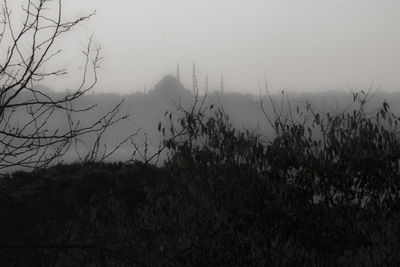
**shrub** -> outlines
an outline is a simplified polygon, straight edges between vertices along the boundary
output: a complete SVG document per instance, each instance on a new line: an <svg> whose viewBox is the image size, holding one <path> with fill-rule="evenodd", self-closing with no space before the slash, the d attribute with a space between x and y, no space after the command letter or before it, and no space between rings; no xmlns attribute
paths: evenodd
<svg viewBox="0 0 400 267"><path fill-rule="evenodd" d="M162 168L143 163L128 164L59 165L37 173L20 172L1 181L2 198L0 228L8 231L0 231L0 265L15 265L74 266L78 265L111 266L347 266L396 266L400 263L399 250L399 140L396 130L399 119L391 113L386 102L373 116L365 111L366 102L362 101L355 111L339 113L335 115L316 113L310 105L298 110L289 117L277 116L270 122L276 130L274 139L268 140L260 134L235 129L221 109L195 104L191 111L182 110L177 120L167 112L168 124L160 125L159 129L165 136L164 146L170 150L170 157Z"/></svg>

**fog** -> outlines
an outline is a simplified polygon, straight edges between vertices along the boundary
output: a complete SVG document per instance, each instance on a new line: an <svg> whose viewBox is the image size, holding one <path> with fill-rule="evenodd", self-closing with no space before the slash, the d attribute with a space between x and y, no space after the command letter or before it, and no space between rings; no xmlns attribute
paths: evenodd
<svg viewBox="0 0 400 267"><path fill-rule="evenodd" d="M78 98L74 107L84 111L86 107L96 106L86 112L60 113L63 109L48 112L46 116L20 108L14 112L13 123L29 125L33 122L43 121L48 130L69 132L70 120L74 118L76 125L91 125L113 109L122 100L126 101L119 107L120 115L129 115L128 119L106 128L107 132L102 135L102 143L110 149L117 148L111 160L127 160L139 154L132 155L133 151L148 150L156 155L160 145L165 138L157 128L159 122L168 123L164 115L167 110L175 113L174 123L183 114L177 111L177 102L188 108L193 106L196 92L200 98L205 96L205 106L213 105L224 110L229 116L235 128L248 130L268 137L274 133L258 103L268 94L278 103L288 103L293 107L305 108L310 101L319 112L339 112L345 110L356 98L351 92L377 93L368 110L372 115L385 100L399 115L400 90L400 16L400 2L392 0L381 1L363 0L341 1L295 0L255 0L251 1L227 0L182 1L174 0L119 1L70 0L62 2L64 21L94 13L88 21L80 22L76 28L57 38L51 53L61 49L61 53L46 60L45 73L65 67L69 72L65 75L48 75L42 79L20 83L23 89L29 82L34 82L33 96L21 94L19 106L29 106L36 97L36 90L53 99L62 99L66 92L74 92L83 80L85 89L93 77L82 76L93 72L84 72L85 58L82 54L91 38L101 49L102 60L98 72L98 81L92 91ZM89 151L96 145L96 133L84 136L74 151L68 151L67 161L81 160L85 149ZM24 1L15 1L8 3L13 9L12 20L21 24L24 11L18 4ZM266 113L273 114L274 105L267 96L263 102ZM21 39L18 54L30 53L29 43ZM44 16L57 11L56 1L52 1ZM8 67L24 67L27 61L15 62ZM0 58L8 51L5 45L0 52ZM131 139L124 139L135 131L139 132ZM197 86L192 85L194 74ZM15 127L23 131L29 127ZM3 43L11 40L0 38ZM119 147L122 140L129 140ZM13 70L10 76L19 74ZM264 90L267 84L269 91Z"/></svg>
<svg viewBox="0 0 400 267"><path fill-rule="evenodd" d="M400 86L400 16L400 2L396 0L353 0L349 1L339 0L254 0L250 1L234 0L205 0L201 1L185 0L116 0L112 1L80 0L67 0L63 4L65 14L71 17L96 11L96 15L58 44L65 49L64 53L71 75L60 80L49 81L45 84L65 91L76 78L81 61L78 53L85 45L89 36L93 35L96 42L102 46L104 59L96 92L116 92L124 94L143 90L145 86L150 89L166 74L175 74L177 61L181 65L181 79L186 86L190 87L192 76L192 65L195 60L200 86L208 74L211 89L217 89L223 72L226 91L257 93L259 89L258 82L266 74L271 90L308 91L347 90L351 88L364 89L372 85L386 91L397 91Z"/></svg>

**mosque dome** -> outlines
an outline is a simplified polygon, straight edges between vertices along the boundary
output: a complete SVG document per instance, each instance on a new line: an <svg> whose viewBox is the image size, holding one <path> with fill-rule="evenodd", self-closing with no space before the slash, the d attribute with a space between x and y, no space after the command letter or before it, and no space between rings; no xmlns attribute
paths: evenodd
<svg viewBox="0 0 400 267"><path fill-rule="evenodd" d="M186 94L191 92L184 88L184 87L176 77L172 75L166 75L157 83L152 91L153 93L171 95L175 95Z"/></svg>

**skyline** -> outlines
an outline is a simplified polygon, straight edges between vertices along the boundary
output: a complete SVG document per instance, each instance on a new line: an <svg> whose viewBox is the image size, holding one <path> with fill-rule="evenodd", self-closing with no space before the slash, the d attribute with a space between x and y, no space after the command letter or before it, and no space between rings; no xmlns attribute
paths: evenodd
<svg viewBox="0 0 400 267"><path fill-rule="evenodd" d="M258 93L260 79L263 83L265 74L272 91L312 91L345 90L349 88L366 89L372 84L382 90L391 91L400 90L400 35L399 1L392 0L382 1L366 0L343 1L337 0L327 1L307 0L301 1L255 0L250 3L238 0L196 1L165 0L129 1L120 0L111 2L89 0L84 1L70 0L64 3L64 11L69 17L96 11L96 15L72 34L59 46L66 48L63 59L70 68L70 76L54 82L55 86L63 91L79 70L80 58L78 54L92 33L96 42L102 46L104 59L95 92L114 91L122 94L142 90L144 86L151 89L164 75L176 73L176 65L179 61L182 84L189 88L192 83L192 65L195 60L199 85L204 88L207 75L210 91L220 87L220 78L223 72L225 91L230 92Z"/></svg>

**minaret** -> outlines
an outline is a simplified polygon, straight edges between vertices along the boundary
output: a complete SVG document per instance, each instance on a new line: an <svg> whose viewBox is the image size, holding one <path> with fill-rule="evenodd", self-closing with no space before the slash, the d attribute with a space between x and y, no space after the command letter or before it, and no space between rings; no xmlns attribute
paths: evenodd
<svg viewBox="0 0 400 267"><path fill-rule="evenodd" d="M205 89L205 93L208 94L209 88L208 80L208 76L206 73L206 80Z"/></svg>
<svg viewBox="0 0 400 267"><path fill-rule="evenodd" d="M222 73L221 76L221 94L224 94L224 78Z"/></svg>
<svg viewBox="0 0 400 267"><path fill-rule="evenodd" d="M180 72L179 61L177 64L177 72L176 77L179 82L180 82Z"/></svg>
<svg viewBox="0 0 400 267"><path fill-rule="evenodd" d="M195 62L193 62L193 94L196 94L197 88L197 82L196 73L196 69Z"/></svg>

